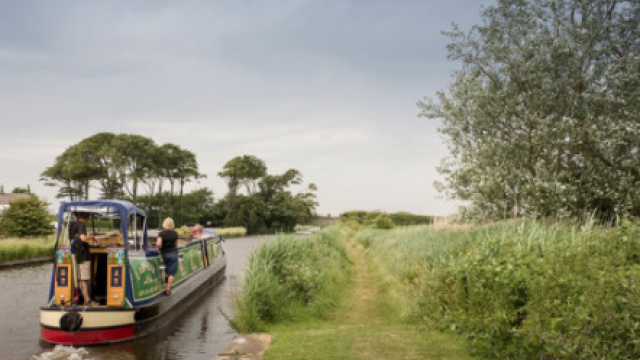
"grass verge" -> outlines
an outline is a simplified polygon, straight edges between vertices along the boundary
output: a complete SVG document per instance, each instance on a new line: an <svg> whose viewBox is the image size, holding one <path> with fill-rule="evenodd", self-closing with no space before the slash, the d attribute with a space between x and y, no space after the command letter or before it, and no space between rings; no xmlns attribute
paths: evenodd
<svg viewBox="0 0 640 360"><path fill-rule="evenodd" d="M2 262L29 259L46 256L53 256L55 241L55 236L50 236L48 237L20 238L8 238L0 240L0 262Z"/></svg>
<svg viewBox="0 0 640 360"><path fill-rule="evenodd" d="M274 339L265 356L265 360L286 359L355 359L380 360L384 359L459 360L472 359L465 347L463 340L450 334L418 327L404 322L398 317L393 309L388 307L386 290L380 287L379 279L365 258L362 249L351 247L351 253L355 263L352 281L340 305L328 320L322 321L310 321L277 324L269 328L274 335Z"/></svg>
<svg viewBox="0 0 640 360"><path fill-rule="evenodd" d="M223 236L224 237L243 237L247 235L247 231L246 228L242 227L231 227L229 228L215 228L215 230L218 234Z"/></svg>

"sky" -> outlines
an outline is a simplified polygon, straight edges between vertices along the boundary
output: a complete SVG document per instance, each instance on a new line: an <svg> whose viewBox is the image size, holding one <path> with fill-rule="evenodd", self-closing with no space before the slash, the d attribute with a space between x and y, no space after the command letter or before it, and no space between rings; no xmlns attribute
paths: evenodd
<svg viewBox="0 0 640 360"><path fill-rule="evenodd" d="M480 22L481 7L493 4L491 0L215 0L60 0L0 1L0 174L0 183L6 192L27 186L54 209L59 205L55 188L45 186L39 177L67 148L99 132L140 134L160 144L173 143L196 154L200 170L208 178L189 184L187 190L206 187L213 191L215 200L225 196L228 187L218 174L229 159L246 154L265 160L269 174L280 174L293 167L302 173L305 183L317 184L318 215L336 215L351 210L406 211L423 215L450 215L462 203L443 198L434 187L434 181L443 179L436 168L449 151L438 129L441 120L420 118L417 102L447 88L460 64L447 60L447 38L441 34L455 23L466 29Z"/></svg>

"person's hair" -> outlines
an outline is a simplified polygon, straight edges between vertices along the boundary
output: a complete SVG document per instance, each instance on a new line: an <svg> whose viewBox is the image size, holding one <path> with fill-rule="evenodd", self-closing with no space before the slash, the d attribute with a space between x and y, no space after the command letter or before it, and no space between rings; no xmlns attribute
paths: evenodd
<svg viewBox="0 0 640 360"><path fill-rule="evenodd" d="M202 230L203 228L203 226L199 224L197 224L193 227L197 230Z"/></svg>
<svg viewBox="0 0 640 360"><path fill-rule="evenodd" d="M76 214L77 219L88 219L90 218L90 214L85 212L80 212Z"/></svg>
<svg viewBox="0 0 640 360"><path fill-rule="evenodd" d="M162 224L163 229L170 230L172 230L176 227L172 218L166 218L163 222L163 226Z"/></svg>

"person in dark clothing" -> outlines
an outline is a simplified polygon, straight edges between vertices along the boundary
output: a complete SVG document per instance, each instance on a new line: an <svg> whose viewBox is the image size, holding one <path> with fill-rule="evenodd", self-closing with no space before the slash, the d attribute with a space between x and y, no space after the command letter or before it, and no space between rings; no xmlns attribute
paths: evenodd
<svg viewBox="0 0 640 360"><path fill-rule="evenodd" d="M179 261L177 243L178 237L178 233L174 230L175 226L174 221L170 218L166 218L163 223L163 230L158 235L157 242L157 246L161 253L165 266L165 271L168 276L168 280L166 294L170 295L175 274L176 276Z"/></svg>
<svg viewBox="0 0 640 360"><path fill-rule="evenodd" d="M94 240L93 236L87 235L86 224L90 218L90 214L84 213L76 213L77 221L69 228L69 239L74 241L74 253L77 265L78 265L78 279L80 290L84 299L84 305L94 306L99 304L90 300L89 289L89 284L91 277L91 259L89 246Z"/></svg>

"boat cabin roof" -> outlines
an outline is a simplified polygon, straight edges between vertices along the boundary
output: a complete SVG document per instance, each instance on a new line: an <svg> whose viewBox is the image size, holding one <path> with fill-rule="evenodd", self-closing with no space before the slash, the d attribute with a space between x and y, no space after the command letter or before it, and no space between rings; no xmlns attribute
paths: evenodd
<svg viewBox="0 0 640 360"><path fill-rule="evenodd" d="M146 219L146 213L128 201L116 200L88 200L86 201L78 201L65 203L60 206L58 214L58 236L63 227L62 223L67 213L87 213L98 214L102 216L119 216L122 226L122 232L126 239L129 228L130 215L135 215ZM146 221L143 228L143 239L146 244Z"/></svg>
<svg viewBox="0 0 640 360"><path fill-rule="evenodd" d="M135 214L139 216L146 217L146 213L128 201L118 200L88 200L86 201L80 201L64 203L60 206L58 214L60 219L66 212L78 212L101 213L115 213L119 214L121 219L127 219L130 215Z"/></svg>

